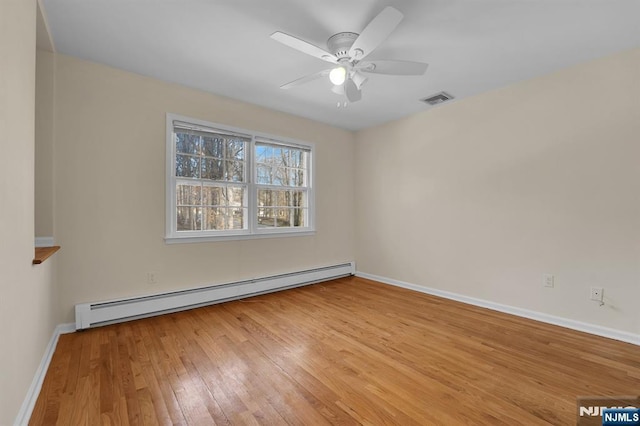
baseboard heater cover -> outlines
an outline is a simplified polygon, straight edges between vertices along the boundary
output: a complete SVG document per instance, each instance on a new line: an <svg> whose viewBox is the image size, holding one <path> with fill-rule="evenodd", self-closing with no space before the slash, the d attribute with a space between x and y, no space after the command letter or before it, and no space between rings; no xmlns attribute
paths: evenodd
<svg viewBox="0 0 640 426"><path fill-rule="evenodd" d="M260 278L251 279L229 283L176 291L153 295L102 302L77 304L75 308L76 330L105 325L195 308L288 289L312 284L355 274L355 262L346 263Z"/></svg>

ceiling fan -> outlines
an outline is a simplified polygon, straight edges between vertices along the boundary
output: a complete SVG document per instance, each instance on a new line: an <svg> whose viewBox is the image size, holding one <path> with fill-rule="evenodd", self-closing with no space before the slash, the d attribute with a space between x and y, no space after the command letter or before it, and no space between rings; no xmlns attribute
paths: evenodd
<svg viewBox="0 0 640 426"><path fill-rule="evenodd" d="M335 34L328 39L327 44L328 51L298 38L279 31L272 34L271 38L287 46L335 65L333 67L310 75L305 76L280 86L284 90L327 76L334 85L332 91L337 94L344 95L349 102L359 101L362 97L361 88L368 78L365 73L393 75L423 75L427 68L428 64L419 62L391 60L377 60L361 62L372 52L390 35L403 19L403 14L392 7L386 7L370 22L360 34L349 32L342 32Z"/></svg>

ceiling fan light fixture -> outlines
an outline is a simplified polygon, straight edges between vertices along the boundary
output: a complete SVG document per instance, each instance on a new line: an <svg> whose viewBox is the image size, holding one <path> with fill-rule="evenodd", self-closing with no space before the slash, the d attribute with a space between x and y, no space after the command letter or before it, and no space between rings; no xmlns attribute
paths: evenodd
<svg viewBox="0 0 640 426"><path fill-rule="evenodd" d="M330 81L335 85L339 86L343 84L345 82L346 78L346 70L344 67L340 66L331 70L329 76Z"/></svg>
<svg viewBox="0 0 640 426"><path fill-rule="evenodd" d="M361 89L363 84L368 80L368 77L357 71L353 73L352 77L351 77L354 82L359 90Z"/></svg>

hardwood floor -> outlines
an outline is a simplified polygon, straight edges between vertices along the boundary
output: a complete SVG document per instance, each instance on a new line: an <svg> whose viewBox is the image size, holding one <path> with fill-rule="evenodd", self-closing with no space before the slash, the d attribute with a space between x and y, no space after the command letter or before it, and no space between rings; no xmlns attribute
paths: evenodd
<svg viewBox="0 0 640 426"><path fill-rule="evenodd" d="M99 328L61 336L30 422L34 425L156 424L195 425L226 424L315 425L330 424L459 425L570 425L576 423L576 396L640 395L640 347L381 284L353 277L321 284L179 313Z"/></svg>

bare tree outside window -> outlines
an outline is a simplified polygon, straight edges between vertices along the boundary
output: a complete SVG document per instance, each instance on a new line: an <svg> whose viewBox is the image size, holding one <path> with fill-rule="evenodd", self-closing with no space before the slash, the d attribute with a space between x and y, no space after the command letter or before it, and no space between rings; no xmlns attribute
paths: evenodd
<svg viewBox="0 0 640 426"><path fill-rule="evenodd" d="M255 152L257 167L258 202L258 227L306 227L306 219L308 212L308 204L306 200L309 151L300 148L260 142L255 144Z"/></svg>
<svg viewBox="0 0 640 426"><path fill-rule="evenodd" d="M167 113L167 219L167 242L216 240L230 238L253 238L258 235L284 233L307 234L314 231L312 220L313 194L311 172L313 147L307 143L291 141L194 119Z"/></svg>
<svg viewBox="0 0 640 426"><path fill-rule="evenodd" d="M177 231L214 230L237 230L246 228L246 215L245 154L249 140L239 138L235 136L212 134L186 130L175 132L176 144L176 165L175 175L180 178L176 183Z"/></svg>

